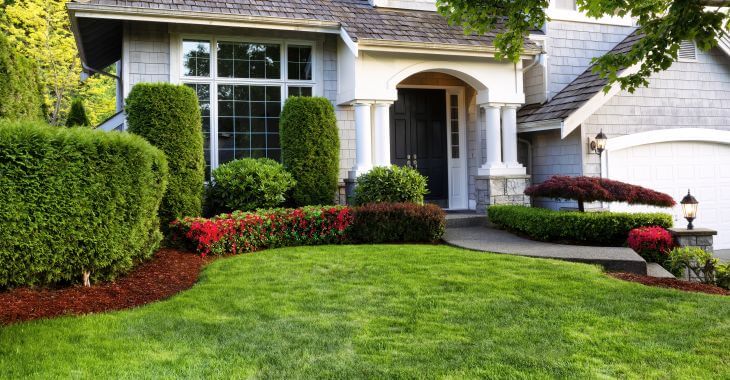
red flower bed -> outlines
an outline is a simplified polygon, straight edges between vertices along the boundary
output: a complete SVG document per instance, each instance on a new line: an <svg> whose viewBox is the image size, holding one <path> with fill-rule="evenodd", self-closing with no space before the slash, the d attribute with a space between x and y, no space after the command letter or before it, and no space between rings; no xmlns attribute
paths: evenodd
<svg viewBox="0 0 730 380"><path fill-rule="evenodd" d="M186 218L172 222L171 227L175 240L189 244L203 256L210 254L220 255L244 253L263 249L299 245L334 244L348 240L348 229L353 222L352 210L347 207L305 207L297 209L277 209L255 213L245 212L236 212L219 216L211 219L199 218Z"/></svg>
<svg viewBox="0 0 730 380"><path fill-rule="evenodd" d="M544 197L558 199L569 199L577 201L582 212L584 202L594 202L598 201L609 202L625 202L631 204L638 204L662 207L673 207L676 203L673 198L667 194L642 187L618 181L593 177L581 176L574 177L566 176L553 176L541 184L530 186L525 191L526 195L537 197Z"/></svg>
<svg viewBox="0 0 730 380"><path fill-rule="evenodd" d="M660 263L666 261L668 252L675 246L672 235L668 231L661 227L657 226L650 226L632 229L629 233L627 241L629 247L635 251L645 259L649 261Z"/></svg>

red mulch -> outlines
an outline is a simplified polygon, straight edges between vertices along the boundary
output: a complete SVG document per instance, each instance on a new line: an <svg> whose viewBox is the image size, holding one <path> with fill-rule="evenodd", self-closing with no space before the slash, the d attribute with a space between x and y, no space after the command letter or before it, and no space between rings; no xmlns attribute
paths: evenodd
<svg viewBox="0 0 730 380"><path fill-rule="evenodd" d="M691 292L697 292L718 295L730 295L730 291L713 285L668 278L659 278L628 273L608 273L612 276L619 279L627 281L637 282L645 285L659 287L676 289Z"/></svg>
<svg viewBox="0 0 730 380"><path fill-rule="evenodd" d="M75 315L125 309L149 303L166 298L193 286L206 260L197 254L171 249L161 249L155 255L153 259L138 266L135 270L113 282L96 284L91 287L76 286L59 289L46 289L18 288L0 293L0 324L7 324L36 319L54 317L69 314Z"/></svg>

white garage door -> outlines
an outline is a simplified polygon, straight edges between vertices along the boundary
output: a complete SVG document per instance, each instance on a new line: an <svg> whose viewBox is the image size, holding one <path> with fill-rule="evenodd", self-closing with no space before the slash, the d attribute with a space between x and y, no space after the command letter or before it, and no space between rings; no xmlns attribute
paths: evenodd
<svg viewBox="0 0 730 380"><path fill-rule="evenodd" d="M646 187L669 194L679 202L689 188L700 204L695 226L718 230L714 243L714 249L730 249L730 145L704 142L686 142L680 141L643 145L610 152L608 156L608 177L614 179ZM648 207L629 206L625 204L613 204L610 209L618 211L649 211ZM675 217L675 226L686 226L686 220L682 217L681 206L677 205L672 211ZM667 210L654 208L654 212Z"/></svg>

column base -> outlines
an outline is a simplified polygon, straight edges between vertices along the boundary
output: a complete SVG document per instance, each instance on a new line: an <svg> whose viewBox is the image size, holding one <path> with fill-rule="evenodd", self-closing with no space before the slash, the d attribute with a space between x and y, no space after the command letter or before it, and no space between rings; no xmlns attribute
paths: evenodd
<svg viewBox="0 0 730 380"><path fill-rule="evenodd" d="M357 167L348 172L348 175L349 179L353 180L353 181L357 179L360 175L364 174L372 170L372 167Z"/></svg>
<svg viewBox="0 0 730 380"><path fill-rule="evenodd" d="M525 174L507 175L480 175L475 178L476 198L476 212L480 214L485 214L488 206L499 204L510 204L530 206L530 197L524 194L524 190L529 186L531 177Z"/></svg>

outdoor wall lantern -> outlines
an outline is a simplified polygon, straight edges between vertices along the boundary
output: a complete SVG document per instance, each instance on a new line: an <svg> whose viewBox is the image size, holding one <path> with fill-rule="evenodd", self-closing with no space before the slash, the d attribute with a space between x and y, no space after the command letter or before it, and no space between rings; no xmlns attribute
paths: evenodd
<svg viewBox="0 0 730 380"><path fill-rule="evenodd" d="M607 136L603 133L602 128L599 133L590 143L590 149L600 156L605 149L607 141Z"/></svg>
<svg viewBox="0 0 730 380"><path fill-rule="evenodd" d="M698 206L698 202L695 197L691 195L688 189L688 194L682 199L680 203L682 206L683 214L689 223L688 222L687 230L692 230L694 227L692 223L696 217Z"/></svg>

